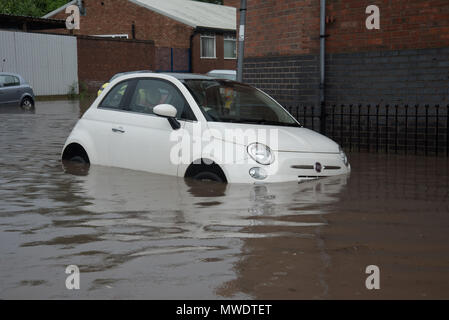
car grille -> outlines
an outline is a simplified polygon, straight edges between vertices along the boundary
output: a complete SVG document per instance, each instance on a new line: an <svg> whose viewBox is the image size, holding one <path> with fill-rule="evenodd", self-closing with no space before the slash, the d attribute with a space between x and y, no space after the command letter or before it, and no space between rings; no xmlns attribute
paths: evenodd
<svg viewBox="0 0 449 320"><path fill-rule="evenodd" d="M314 170L314 166L312 165L292 165L291 168L295 169L310 170ZM323 165L323 171L328 170L339 170L342 168L339 166L337 166Z"/></svg>

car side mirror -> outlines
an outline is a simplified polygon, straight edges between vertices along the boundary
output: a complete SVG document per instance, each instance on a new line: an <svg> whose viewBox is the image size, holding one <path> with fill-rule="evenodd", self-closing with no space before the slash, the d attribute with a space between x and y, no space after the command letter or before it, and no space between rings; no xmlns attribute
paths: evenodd
<svg viewBox="0 0 449 320"><path fill-rule="evenodd" d="M173 106L169 104L161 104L156 106L153 109L153 113L159 116L167 118L170 124L174 130L180 129L181 125L176 119L177 109Z"/></svg>

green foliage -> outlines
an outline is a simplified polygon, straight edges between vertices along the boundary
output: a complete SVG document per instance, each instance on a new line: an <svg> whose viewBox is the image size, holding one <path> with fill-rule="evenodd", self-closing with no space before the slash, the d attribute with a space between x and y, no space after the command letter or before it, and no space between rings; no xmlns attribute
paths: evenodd
<svg viewBox="0 0 449 320"><path fill-rule="evenodd" d="M69 2L69 0L0 0L0 13L7 14L40 17L60 7ZM211 3L218 4L223 4L223 0L194 0L198 1Z"/></svg>
<svg viewBox="0 0 449 320"><path fill-rule="evenodd" d="M69 2L69 0L0 0L0 13L7 14L40 17L56 9Z"/></svg>
<svg viewBox="0 0 449 320"><path fill-rule="evenodd" d="M67 95L69 99L74 99L78 96L76 92L77 92L78 86L78 82L73 82L73 84L69 86L68 90Z"/></svg>

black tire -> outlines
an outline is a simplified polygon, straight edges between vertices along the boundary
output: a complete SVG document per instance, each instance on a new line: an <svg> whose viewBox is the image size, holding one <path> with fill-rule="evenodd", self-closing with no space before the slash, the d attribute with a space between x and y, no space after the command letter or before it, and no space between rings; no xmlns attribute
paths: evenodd
<svg viewBox="0 0 449 320"><path fill-rule="evenodd" d="M25 97L21 102L20 106L25 110L32 110L34 107L34 101L29 97Z"/></svg>
<svg viewBox="0 0 449 320"><path fill-rule="evenodd" d="M202 171L193 176L192 178L196 180L203 181L211 181L223 183L224 182L222 178L220 176L213 172L209 171Z"/></svg>
<svg viewBox="0 0 449 320"><path fill-rule="evenodd" d="M69 159L69 161L76 163L83 164L87 164L88 162L81 156L77 156L79 155L75 156L74 156Z"/></svg>

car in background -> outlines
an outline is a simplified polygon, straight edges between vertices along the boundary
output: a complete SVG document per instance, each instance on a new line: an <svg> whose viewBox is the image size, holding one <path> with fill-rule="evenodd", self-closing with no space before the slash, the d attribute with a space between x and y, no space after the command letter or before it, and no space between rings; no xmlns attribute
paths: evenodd
<svg viewBox="0 0 449 320"><path fill-rule="evenodd" d="M20 106L24 109L29 110L34 108L35 99L33 89L22 76L12 73L0 72L0 106Z"/></svg>
<svg viewBox="0 0 449 320"><path fill-rule="evenodd" d="M138 70L140 71L135 71L123 72L115 74L108 82L104 83L100 89L98 90L97 95L98 97L102 92L109 84L110 83L114 80L120 76L135 73L150 73L153 71L147 70Z"/></svg>
<svg viewBox="0 0 449 320"><path fill-rule="evenodd" d="M208 76L219 79L224 79L236 81L237 77L236 71L234 70L212 70L207 73Z"/></svg>

